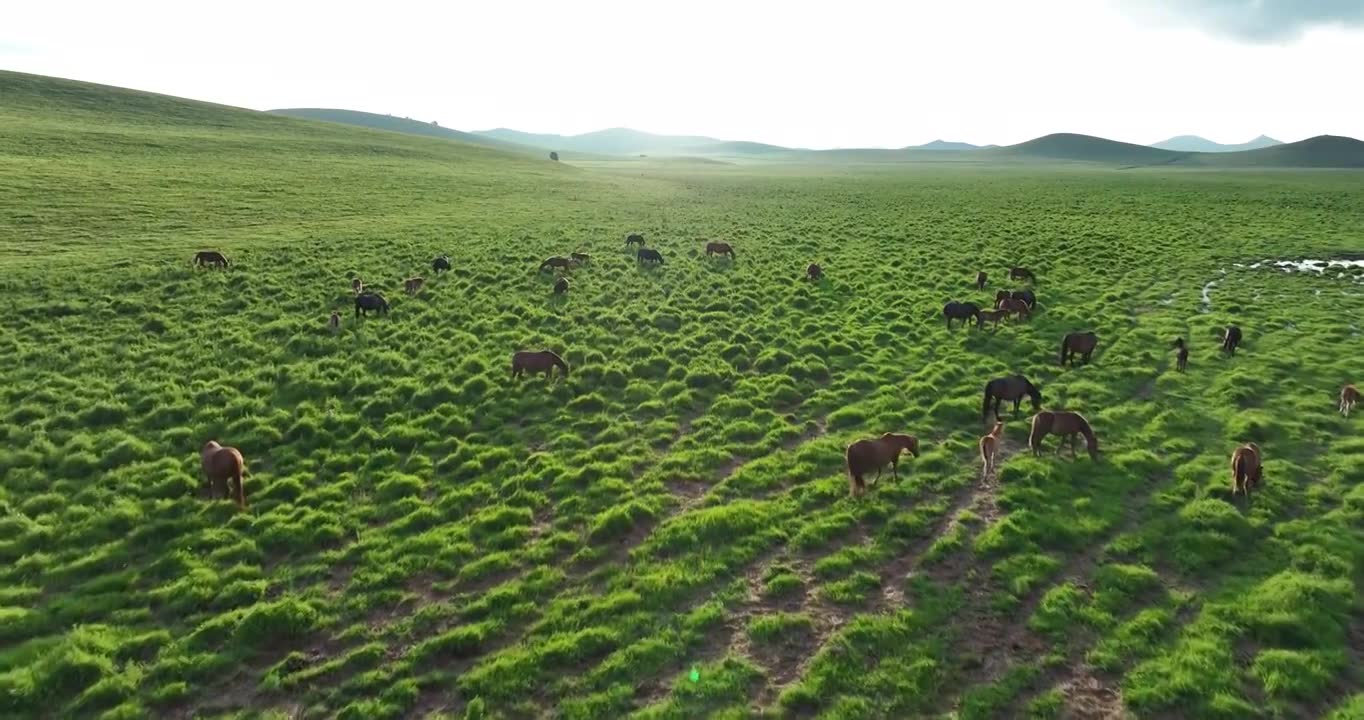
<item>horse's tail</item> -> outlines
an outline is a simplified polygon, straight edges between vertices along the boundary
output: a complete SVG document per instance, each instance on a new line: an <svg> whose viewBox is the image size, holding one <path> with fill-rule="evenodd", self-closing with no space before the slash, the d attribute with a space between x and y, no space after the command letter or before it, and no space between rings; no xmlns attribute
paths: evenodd
<svg viewBox="0 0 1364 720"><path fill-rule="evenodd" d="M1064 365L1069 336L1068 335L1062 338L1060 352L1058 363Z"/></svg>
<svg viewBox="0 0 1364 720"><path fill-rule="evenodd" d="M984 395L982 409L982 421L987 417L991 399L992 399L991 394L990 383L986 383L984 391Z"/></svg>

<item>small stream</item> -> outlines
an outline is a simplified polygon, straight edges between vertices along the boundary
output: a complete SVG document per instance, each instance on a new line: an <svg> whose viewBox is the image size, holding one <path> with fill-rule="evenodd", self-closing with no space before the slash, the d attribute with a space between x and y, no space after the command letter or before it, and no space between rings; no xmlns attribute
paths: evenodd
<svg viewBox="0 0 1364 720"><path fill-rule="evenodd" d="M1275 260L1266 259L1252 264L1233 263L1232 268L1253 270L1266 269L1276 269L1286 273L1306 272L1325 276L1329 270L1336 269L1334 277L1338 279L1347 279L1356 285L1364 285L1364 272L1351 272L1356 269L1364 271L1364 259L1341 259L1325 260L1321 259ZM1210 312L1212 303L1211 292L1228 272L1225 268L1219 271L1219 276L1207 282L1202 288L1200 312L1205 313ZM1320 295L1321 291L1317 289L1314 294Z"/></svg>

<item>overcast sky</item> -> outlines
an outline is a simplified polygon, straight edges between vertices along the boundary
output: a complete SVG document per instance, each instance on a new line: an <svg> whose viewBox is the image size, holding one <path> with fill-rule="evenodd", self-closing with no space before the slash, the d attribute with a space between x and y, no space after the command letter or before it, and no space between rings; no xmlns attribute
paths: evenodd
<svg viewBox="0 0 1364 720"><path fill-rule="evenodd" d="M407 116L467 131L500 127L571 134L615 126L807 147L897 147L939 139L1007 145L1051 132L1078 132L1145 144L1187 132L1222 142L1243 142L1263 133L1287 142L1325 133L1364 138L1364 94L1359 90L1364 59L1364 0L840 0L836 2L745 0L449 0L440 3L285 0L232 2L13 0L0 17L0 68L118 85L251 108L336 107Z"/></svg>

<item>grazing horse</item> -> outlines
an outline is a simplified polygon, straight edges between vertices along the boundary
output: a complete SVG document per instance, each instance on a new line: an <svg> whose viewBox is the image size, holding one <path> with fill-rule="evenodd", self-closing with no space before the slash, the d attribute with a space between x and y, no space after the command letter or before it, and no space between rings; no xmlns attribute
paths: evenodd
<svg viewBox="0 0 1364 720"><path fill-rule="evenodd" d="M223 498L229 498L229 481L231 481L233 494L239 509L245 510L246 506L243 479L245 468L242 454L235 448L222 446L216 441L210 440L201 449L201 463L209 498L215 499L220 489Z"/></svg>
<svg viewBox="0 0 1364 720"><path fill-rule="evenodd" d="M590 255L586 253L576 252L572 252L570 256L571 260L581 264L590 262Z"/></svg>
<svg viewBox="0 0 1364 720"><path fill-rule="evenodd" d="M1030 309L1026 302L1022 300L1010 297L998 301L996 309L1003 311L1007 314L1013 314L1018 319L1030 319Z"/></svg>
<svg viewBox="0 0 1364 720"><path fill-rule="evenodd" d="M1228 325L1225 329L1224 337L1221 349L1229 355L1234 355L1237 348L1242 340L1242 330L1237 325Z"/></svg>
<svg viewBox="0 0 1364 720"><path fill-rule="evenodd" d="M977 326L982 330L987 322L993 322L996 332L1000 321L1008 316L1009 310L998 309L996 310L981 310L977 315Z"/></svg>
<svg viewBox="0 0 1364 720"><path fill-rule="evenodd" d="M1030 310L1034 308L1036 303L1036 297L1034 291L1027 289L1013 291L1003 290L997 291L995 298L996 306L1002 300L1011 298L1025 302Z"/></svg>
<svg viewBox="0 0 1364 720"><path fill-rule="evenodd" d="M380 314L386 315L389 310L389 305L382 295L371 293L365 293L355 297L354 304L356 317L360 317L362 314L367 316L370 311L374 311Z"/></svg>
<svg viewBox="0 0 1364 720"><path fill-rule="evenodd" d="M847 447L845 455L851 494L855 497L865 493L866 487L863 477L873 469L877 470L876 481L880 477L885 465L891 464L893 475L898 480L898 462L901 451L908 451L912 457L919 457L919 441L912 435L885 433L879 438L857 440Z"/></svg>
<svg viewBox="0 0 1364 720"><path fill-rule="evenodd" d="M362 279L356 276L352 281L351 286L353 295L360 295L364 289L364 285Z"/></svg>
<svg viewBox="0 0 1364 720"><path fill-rule="evenodd" d="M987 476L993 471L1001 437L1004 427L1003 421L996 421L994 428L987 434L981 437L979 443L980 454L983 465L983 475Z"/></svg>
<svg viewBox="0 0 1364 720"><path fill-rule="evenodd" d="M953 320L960 320L963 328L971 318L978 319L981 309L976 304L968 302L964 303L954 301L950 301L943 307L942 314L946 320L948 329L951 329Z"/></svg>
<svg viewBox="0 0 1364 720"><path fill-rule="evenodd" d="M978 291L985 288L987 281L987 273L983 271L978 271L976 275L975 284Z"/></svg>
<svg viewBox="0 0 1364 720"><path fill-rule="evenodd" d="M332 311L328 321L328 326L332 333L338 332L340 328L340 316L339 311Z"/></svg>
<svg viewBox="0 0 1364 720"><path fill-rule="evenodd" d="M731 260L735 259L735 254L731 245L724 242L707 242L705 249L707 257L717 254L728 256Z"/></svg>
<svg viewBox="0 0 1364 720"><path fill-rule="evenodd" d="M822 268L819 264L811 263L807 266L806 275L806 280L817 281L823 278L824 273Z"/></svg>
<svg viewBox="0 0 1364 720"><path fill-rule="evenodd" d="M535 373L543 372L547 379L552 379L555 367L560 368L562 377L567 377L570 369L568 364L557 354L548 350L540 351L519 351L513 354L511 369L513 379L518 378L526 372Z"/></svg>
<svg viewBox="0 0 1364 720"><path fill-rule="evenodd" d="M1088 363L1094 350L1099 342L1096 334L1092 332L1069 333L1062 339L1059 364L1064 365L1068 362L1073 368L1075 356L1079 355L1084 363Z"/></svg>
<svg viewBox="0 0 1364 720"><path fill-rule="evenodd" d="M1189 353L1188 349L1183 338L1179 336L1174 343L1174 347L1177 348L1176 359L1176 368L1178 372L1184 372L1187 368Z"/></svg>
<svg viewBox="0 0 1364 720"><path fill-rule="evenodd" d="M442 255L432 260L432 269L433 273L438 274L451 269L451 263L447 255Z"/></svg>
<svg viewBox="0 0 1364 720"><path fill-rule="evenodd" d="M200 266L213 266L223 268L227 268L229 263L225 256L219 251L208 250L197 252L193 259L193 264Z"/></svg>
<svg viewBox="0 0 1364 720"><path fill-rule="evenodd" d="M1232 490L1233 497L1238 494L1244 494L1248 497L1251 489L1258 486L1262 479L1262 454L1259 448L1255 443L1251 442L1238 447L1232 454L1231 461L1232 481L1233 485Z"/></svg>
<svg viewBox="0 0 1364 720"><path fill-rule="evenodd" d="M1030 282L1036 282L1035 274L1030 269L1022 267L1011 267L1009 273L1009 278L1012 280L1021 280L1025 279Z"/></svg>
<svg viewBox="0 0 1364 720"><path fill-rule="evenodd" d="M1039 388L1034 385L1023 375L1015 375L1006 377L993 379L987 382L984 387L984 397L982 411L983 422L990 411L992 401L996 420L1000 420L999 409L1002 401L1013 401L1014 414L1018 413L1020 404L1024 394L1030 398L1035 412L1040 410L1042 395Z"/></svg>
<svg viewBox="0 0 1364 720"><path fill-rule="evenodd" d="M572 263L571 259L560 256L555 256L546 259L538 268L542 272L548 268L556 268L568 270Z"/></svg>
<svg viewBox="0 0 1364 720"><path fill-rule="evenodd" d="M1355 385L1351 384L1347 384L1341 389L1339 397L1339 411L1347 418L1351 410L1361 399L1361 393Z"/></svg>
<svg viewBox="0 0 1364 720"><path fill-rule="evenodd" d="M554 295L562 295L568 291L569 287L569 283L567 279L562 277L557 280L553 288Z"/></svg>
<svg viewBox="0 0 1364 720"><path fill-rule="evenodd" d="M639 263L650 262L661 265L664 261L662 255L655 249L641 247L637 253L637 259Z"/></svg>
<svg viewBox="0 0 1364 720"><path fill-rule="evenodd" d="M634 245L638 245L641 249L644 245L644 237L640 234L631 234L627 236L625 243L627 247Z"/></svg>
<svg viewBox="0 0 1364 720"><path fill-rule="evenodd" d="M1075 443L1077 436L1081 435L1085 437L1088 452L1094 461L1100 460L1097 439L1089 423L1078 413L1066 411L1042 411L1035 414L1033 418L1028 442L1033 454L1039 457L1042 453L1042 441L1048 433L1058 435L1060 439L1055 453L1060 455L1061 447L1068 442L1072 453L1072 458L1076 458Z"/></svg>
<svg viewBox="0 0 1364 720"><path fill-rule="evenodd" d="M424 284L424 278L420 277L412 277L404 280L404 288L407 293L411 295L414 295L420 291Z"/></svg>

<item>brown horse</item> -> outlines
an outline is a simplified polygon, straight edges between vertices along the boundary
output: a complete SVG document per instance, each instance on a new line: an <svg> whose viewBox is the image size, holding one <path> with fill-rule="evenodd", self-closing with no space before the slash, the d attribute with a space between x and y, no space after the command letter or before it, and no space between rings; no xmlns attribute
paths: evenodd
<svg viewBox="0 0 1364 720"><path fill-rule="evenodd" d="M822 267L818 264L814 263L810 263L807 267L806 274L806 280L817 281L822 279L824 274Z"/></svg>
<svg viewBox="0 0 1364 720"><path fill-rule="evenodd" d="M1255 443L1251 442L1238 447L1233 453L1231 459L1232 482L1233 486L1232 491L1233 497L1238 494L1243 494L1248 497L1251 489L1258 486L1262 479L1262 454L1259 448Z"/></svg>
<svg viewBox="0 0 1364 720"><path fill-rule="evenodd" d="M546 259L539 267L539 271L543 271L549 268L556 268L566 270L570 268L572 261L568 258L560 256L555 256Z"/></svg>
<svg viewBox="0 0 1364 720"><path fill-rule="evenodd" d="M1073 368L1075 356L1079 355L1084 363L1088 363L1098 343L1098 336L1092 332L1069 333L1062 340L1059 364L1064 365L1068 362Z"/></svg>
<svg viewBox="0 0 1364 720"><path fill-rule="evenodd" d="M340 328L340 315L338 311L332 311L328 321L328 326L332 333L338 332Z"/></svg>
<svg viewBox="0 0 1364 720"><path fill-rule="evenodd" d="M424 278L420 277L412 277L404 280L404 291L410 295L416 295L422 288L424 284Z"/></svg>
<svg viewBox="0 0 1364 720"><path fill-rule="evenodd" d="M1094 461L1100 460L1097 439L1088 421L1077 413L1066 411L1042 411L1033 416L1028 443L1033 453L1039 457L1042 453L1042 442L1046 435L1054 434L1060 437L1055 453L1060 455L1061 447L1068 442L1072 453L1072 458L1076 457L1075 444L1077 436L1084 435L1088 452Z"/></svg>
<svg viewBox="0 0 1364 720"><path fill-rule="evenodd" d="M707 257L717 254L727 256L732 260L735 259L735 254L731 245L724 242L707 242L705 249Z"/></svg>
<svg viewBox="0 0 1364 720"><path fill-rule="evenodd" d="M1016 319L1030 319L1030 309L1028 305L1025 301L1010 297L998 301L996 309L1015 316Z"/></svg>
<svg viewBox="0 0 1364 720"><path fill-rule="evenodd" d="M993 379L985 384L984 397L981 420L985 420L993 403L996 420L1000 420L999 409L1002 401L1012 401L1014 413L1018 412L1022 397L1026 395L1030 398L1035 412L1040 410L1042 395L1039 388L1035 387L1024 375L1015 375L1006 377Z"/></svg>
<svg viewBox="0 0 1364 720"><path fill-rule="evenodd" d="M996 331L1000 321L1008 316L1009 310L982 310L977 315L977 325L982 330L987 322L992 322Z"/></svg>
<svg viewBox="0 0 1364 720"><path fill-rule="evenodd" d="M988 476L993 470L996 456L1004 427L1003 421L996 421L994 428L987 434L981 437L979 443L980 454L983 465L983 475Z"/></svg>
<svg viewBox="0 0 1364 720"><path fill-rule="evenodd" d="M1003 299L1010 298L1023 301L1027 304L1030 310L1034 308L1036 303L1036 297L1034 291L1027 289L1013 291L1003 290L997 291L995 298L996 304Z"/></svg>
<svg viewBox="0 0 1364 720"><path fill-rule="evenodd" d="M1229 355L1234 355L1237 348L1242 340L1242 331L1238 326L1232 325L1228 325L1225 329L1223 342L1221 349Z"/></svg>
<svg viewBox="0 0 1364 720"><path fill-rule="evenodd" d="M1179 336L1174 343L1174 347L1177 348L1176 359L1176 368L1178 372L1184 372L1187 368L1189 353L1188 349L1183 338Z"/></svg>
<svg viewBox="0 0 1364 720"><path fill-rule="evenodd" d="M231 481L234 498L239 508L244 510L246 506L243 479L245 468L242 454L235 448L222 446L216 441L210 440L201 449L201 464L205 479L205 484L210 499L216 498L220 489L223 498L229 498L229 481Z"/></svg>
<svg viewBox="0 0 1364 720"><path fill-rule="evenodd" d="M1339 397L1339 410L1344 416L1348 417L1352 408L1361 400L1361 393L1355 385L1351 384L1347 384L1341 389Z"/></svg>
<svg viewBox="0 0 1364 720"><path fill-rule="evenodd" d="M987 281L987 273L983 271L978 271L976 275L975 284L978 291L985 288Z"/></svg>
<svg viewBox="0 0 1364 720"><path fill-rule="evenodd" d="M590 255L586 253L576 252L572 252L570 255L571 260L576 263L583 264L590 262Z"/></svg>
<svg viewBox="0 0 1364 720"><path fill-rule="evenodd" d="M948 329L951 329L953 320L960 320L964 328L969 320L979 318L980 309L976 304L968 302L965 303L953 301L946 303L941 313L946 320Z"/></svg>
<svg viewBox="0 0 1364 720"><path fill-rule="evenodd" d="M1026 280L1030 282L1036 282L1035 274L1030 269L1022 267L1011 267L1009 273L1009 278L1012 280Z"/></svg>
<svg viewBox="0 0 1364 720"><path fill-rule="evenodd" d="M227 268L229 263L225 256L221 252L212 250L198 251L193 258L193 264L200 266L213 266L221 268Z"/></svg>
<svg viewBox="0 0 1364 720"><path fill-rule="evenodd" d="M863 477L873 469L877 470L876 481L880 477L885 465L889 463L892 468L893 476L898 480L898 462L901 451L908 451L912 457L919 457L919 444L916 437L904 434L886 433L879 438L857 440L848 446L845 454L847 470L849 474L850 493L855 497L865 493L866 487Z"/></svg>
<svg viewBox="0 0 1364 720"><path fill-rule="evenodd" d="M626 246L628 247L633 245L637 245L642 248L644 245L644 237L640 234L629 234L626 239Z"/></svg>
<svg viewBox="0 0 1364 720"><path fill-rule="evenodd" d="M552 379L555 367L560 368L562 377L567 377L570 369L568 364L557 354L548 350L541 351L519 351L514 354L512 360L512 378L518 378L524 373L529 372L533 374L543 372L547 379Z"/></svg>
<svg viewBox="0 0 1364 720"><path fill-rule="evenodd" d="M351 284L353 295L360 295L364 289L364 285L362 279L358 277L354 277Z"/></svg>
<svg viewBox="0 0 1364 720"><path fill-rule="evenodd" d="M569 287L569 281L565 278L562 277L557 280L553 288L554 295L562 295L568 291Z"/></svg>
<svg viewBox="0 0 1364 720"><path fill-rule="evenodd" d="M650 262L656 264L662 264L664 260L660 252L654 249L641 247L637 252L637 261L640 263Z"/></svg>

